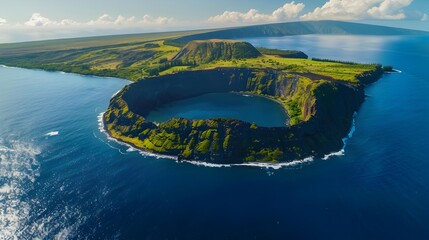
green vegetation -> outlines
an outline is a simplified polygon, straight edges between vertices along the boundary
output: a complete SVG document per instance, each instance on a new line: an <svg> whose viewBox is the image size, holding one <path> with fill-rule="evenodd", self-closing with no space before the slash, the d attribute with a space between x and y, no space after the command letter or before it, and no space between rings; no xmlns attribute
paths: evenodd
<svg viewBox="0 0 429 240"><path fill-rule="evenodd" d="M349 61L344 61L329 59L316 58L312 58L313 61L326 62L339 63L344 64L348 64L353 65L357 64L357 63Z"/></svg>
<svg viewBox="0 0 429 240"><path fill-rule="evenodd" d="M203 44L199 44L196 48L194 45L191 49L185 48L188 54L180 55L180 49L173 46L165 45L163 40L149 42L141 42L124 46L108 46L100 48L90 48L86 49L53 51L4 57L0 55L0 64L29 68L34 68L52 71L59 71L70 72L88 75L118 77L134 81L149 77L160 75L165 75L185 70L196 70L213 69L219 67L265 68L280 69L286 72L307 73L312 73L320 75L324 78L346 81L357 82L356 76L360 73L372 70L376 65L350 64L315 61L304 59L285 58L273 55L267 55L269 51L265 51L265 55L260 55L259 51L245 43L235 43L229 46L228 50L218 51L216 55L210 55L210 51L223 49L219 47L208 48ZM272 54L279 54L275 49Z"/></svg>
<svg viewBox="0 0 429 240"><path fill-rule="evenodd" d="M4 57L0 56L0 63L15 66L30 68L36 68L51 71L59 71L70 72L88 75L106 76L123 78L135 81L145 77L158 75L166 66L168 60L175 56L180 49L176 47L169 46L163 44L163 40L157 41L141 42L126 44L118 44L104 47L100 47L68 50L52 51Z"/></svg>
<svg viewBox="0 0 429 240"><path fill-rule="evenodd" d="M246 42L219 40L211 40L207 41L192 41L187 44L182 49L171 61L179 61L182 63L193 65L209 63L215 60L224 60L241 59L256 58L262 54L254 47L250 44Z"/></svg>
<svg viewBox="0 0 429 240"><path fill-rule="evenodd" d="M394 72L395 70L394 71L393 66L383 66L383 71L386 72Z"/></svg>
<svg viewBox="0 0 429 240"><path fill-rule="evenodd" d="M268 55L278 56L284 58L300 58L307 59L308 57L306 54L300 51L288 50L271 49L263 48L257 48L257 50L263 54Z"/></svg>
<svg viewBox="0 0 429 240"><path fill-rule="evenodd" d="M275 36L323 31L336 31L358 25L346 23L308 23L293 23L302 28L289 28L291 23L212 31L165 33L65 40L0 45L0 64L14 66L93 75L125 78L137 82L126 87L110 101L110 105L104 116L105 127L112 137L152 152L178 156L182 159L194 159L219 163L266 162L281 162L337 150L342 146L342 139L348 132L353 114L358 108L364 97L362 85L376 81L384 71L393 71L392 67L384 67L374 64L361 64L319 59L309 60L303 52L261 48L257 49L248 43L228 40L193 41L193 40L222 37ZM161 104L170 101L206 93L211 91L236 91L266 96L282 104L290 116L289 126L281 128L266 128L236 120L219 119L201 120L173 119L157 124L146 121L146 114Z"/></svg>
<svg viewBox="0 0 429 240"><path fill-rule="evenodd" d="M349 81L354 79L357 72L361 71L366 66L360 65L354 66L355 70L337 65L327 65L326 60L316 65L315 61L301 62L288 61L292 58L301 57L305 58L303 53L291 51L275 50L260 48L256 51L251 46L233 47L238 51L230 51L218 50L218 57L211 58L216 50L212 47L207 48L207 54L198 53L193 55L192 61L184 58L182 62L170 62L189 41L221 38L226 39L252 37L275 36L284 36L302 34L357 34L365 32L367 34L412 34L421 32L400 29L331 21L317 21L274 24L226 29L192 31L125 35L83 38L55 40L8 44L0 44L0 64L19 67L43 69L50 71L62 71L89 75L119 77L134 81L153 76L173 73L177 71L199 69L209 69L217 66L234 67L249 67L282 69L286 71L307 72L315 73L336 79ZM256 62L247 59L259 56ZM260 56L259 52L269 56ZM185 66L180 69L176 66Z"/></svg>
<svg viewBox="0 0 429 240"><path fill-rule="evenodd" d="M263 68L221 68L196 70L197 66L178 75L165 75L140 81L130 85L112 99L104 118L108 132L114 137L152 152L176 156L180 159L189 159L220 163L265 162L282 162L336 150L342 146L342 138L348 133L352 117L364 98L360 82L355 75L352 81L341 81L312 73L302 73ZM277 128L266 128L236 120L224 119L195 120L181 119L171 119L156 125L145 120L145 116L160 105L179 99L215 91L225 92L232 91L262 95L280 102L290 114L290 126ZM377 80L380 67L376 65L361 66L367 71L358 73L363 75L369 80ZM348 74L356 70L356 65L333 63L324 63L346 69L351 68ZM250 61L253 59L244 59L240 61ZM297 61L297 59L290 59L287 61ZM232 61L216 61L224 63ZM176 86L180 86L176 92Z"/></svg>

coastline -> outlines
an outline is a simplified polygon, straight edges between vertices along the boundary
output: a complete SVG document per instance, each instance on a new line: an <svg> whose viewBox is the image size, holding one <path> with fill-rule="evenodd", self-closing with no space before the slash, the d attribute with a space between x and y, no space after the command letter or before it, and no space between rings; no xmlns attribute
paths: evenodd
<svg viewBox="0 0 429 240"><path fill-rule="evenodd" d="M176 157L172 155L166 155L158 154L147 151L144 150L138 147L131 143L124 142L113 137L110 134L105 128L104 117L103 117L105 112L101 112L97 117L98 119L98 123L100 132L105 134L108 139L117 143L120 145L129 147L129 148L139 152L140 153L145 156L150 156L158 158L163 158L175 160L177 161L177 157Z"/></svg>
<svg viewBox="0 0 429 240"><path fill-rule="evenodd" d="M0 67L11 69L23 69L28 70L41 71L49 73L69 74L85 77L100 78L111 79L115 79L125 81L129 84L133 83L134 82L123 78L113 77L106 76L88 75L78 73L59 71L48 71L43 69L37 68L27 68L21 67L9 66L2 64L0 64ZM118 92L119 93L120 89Z"/></svg>
<svg viewBox="0 0 429 240"><path fill-rule="evenodd" d="M105 112L103 112L98 115L98 119L99 127L100 132L105 134L108 140L113 141L120 145L128 147L127 152L137 151L140 155L154 157L158 159L162 159L161 158L174 160L178 163L186 163L198 166L209 167L213 168L234 167L255 167L260 168L277 170L281 169L285 167L292 167L297 166L303 164L307 164L319 159L312 156L302 159L294 160L289 162L271 163L258 162L235 164L220 164L191 160L186 160L178 161L178 156L159 154L147 151L138 147L131 143L124 142L115 138L113 138L110 134L105 128L104 118L103 117ZM355 118L353 118L353 124L351 129L349 133L343 140L344 145L340 151L326 154L322 157L320 159L325 161L330 159L333 157L339 157L345 155L345 150L348 140L352 137L355 130Z"/></svg>
<svg viewBox="0 0 429 240"><path fill-rule="evenodd" d="M294 160L289 162L275 163L269 163L259 162L236 164L219 164L203 162L191 160L184 160L182 161L193 165L209 167L214 167L218 168L223 167L254 167L270 169L280 169L284 167L296 166L301 164L308 163L314 161L314 157L309 157L299 160ZM105 112L103 112L98 115L99 131L105 134L108 140L116 142L120 145L129 147L129 151L138 151L141 155L154 157L159 159L160 158L175 160L176 162L181 163L177 160L177 156L171 155L164 155L151 152L147 151L136 146L130 143L124 142L117 139L113 138L105 128L104 120L103 116ZM57 73L62 74L71 74L88 77L88 75L84 75L76 73L71 73L60 71L48 71L41 69L32 69L3 65L3 63L0 67L7 68L11 68L31 70L49 72ZM254 96L263 97L270 100L275 101L284 109L286 115L289 117L288 111L284 107L279 100L263 95L259 95L251 93L245 92L236 92L239 94L246 95L250 97ZM92 76L90 77L102 78L106 78L122 80L132 83L131 81L124 79L112 77L106 77ZM112 95L112 97L116 96L122 89L120 89Z"/></svg>
<svg viewBox="0 0 429 240"><path fill-rule="evenodd" d="M109 140L113 141L121 145L129 147L128 151L138 151L141 155L145 156L149 156L157 158L172 159L179 163L184 162L195 165L200 166L221 168L219 167L238 167L242 166L247 167L255 167L271 169L280 169L284 167L295 166L301 164L308 163L314 161L314 156L310 156L306 158L298 160L294 160L287 162L272 163L258 162L247 163L233 164L220 164L204 162L192 160L186 160L178 161L178 157L173 155L158 154L153 152L148 151L140 148L131 143L124 142L113 137L110 134L105 128L104 120L103 116L105 112L103 112L98 116L99 120L99 128L100 132L104 133ZM238 94L249 97L257 96L259 97L263 97L270 100L275 101L283 108L288 120L290 120L289 115L286 109L280 101L274 98L264 95L255 94L250 92L235 92ZM324 157L320 157L321 160L327 160L332 157L339 156L343 156L345 151L346 144L346 140L350 138L350 134L343 138L344 146L340 151L336 152L329 153L324 155ZM48 71L41 69L32 69L3 65L3 63L0 67L7 68L14 68L21 69L32 70L65 74L71 74L88 77L89 76L77 73L71 73L60 71ZM122 80L132 83L131 81L124 79L112 77L103 77L91 75L90 77L101 78L106 78ZM123 89L119 89L117 92L112 95L112 97L116 96ZM353 120L352 133L354 126L354 118ZM287 127L289 123L287 121L286 125Z"/></svg>
<svg viewBox="0 0 429 240"><path fill-rule="evenodd" d="M104 116L103 118L105 112L103 112L98 115L98 119L99 131L105 134L108 140L113 141L120 145L125 146L130 148L125 151L129 152L136 151L140 154L144 156L148 156L157 158L158 159L162 159L160 158L175 160L176 163L186 163L198 166L209 167L213 168L234 167L255 167L263 169L269 169L278 170L284 167L289 167L298 166L302 164L307 164L314 161L316 159L312 156L299 160L295 160L287 162L274 163L254 162L250 163L232 164L220 164L191 160L186 160L178 161L177 156L159 154L147 151L138 147L131 143L124 142L112 137L109 132L105 129Z"/></svg>

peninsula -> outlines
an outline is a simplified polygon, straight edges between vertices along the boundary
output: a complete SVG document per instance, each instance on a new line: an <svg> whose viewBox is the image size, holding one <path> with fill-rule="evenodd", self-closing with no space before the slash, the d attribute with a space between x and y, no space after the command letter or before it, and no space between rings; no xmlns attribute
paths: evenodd
<svg viewBox="0 0 429 240"><path fill-rule="evenodd" d="M301 34L359 34L359 31L377 34L418 34L408 30L332 21L275 24L228 29L102 37L0 45L0 64L22 67L100 76L119 77L135 81L112 97L108 108L102 117L107 133L117 140L130 144L145 151L177 157L178 160L191 160L216 163L285 162L312 156L320 157L343 148L343 139L350 130L354 113L358 110L365 98L364 87L376 81L385 73L393 69L376 64L361 64L319 59L308 59L307 55L301 51L256 48L249 43L232 39L247 37L282 36ZM236 92L263 96L279 102L289 115L289 125L282 127L263 127L255 124L234 119L221 118L202 120L175 118L159 123L150 122L146 118L150 112L167 103L211 93L223 93Z"/></svg>
<svg viewBox="0 0 429 240"><path fill-rule="evenodd" d="M150 77L127 86L112 98L108 109L103 117L106 130L112 137L146 151L167 155L175 156L180 160L190 160L224 164L256 162L285 162L312 156L320 156L343 148L342 139L347 135L351 127L353 115L364 100L364 86L377 80L383 75L383 68L379 65L370 65L313 60L307 60L305 53L264 49L260 51L247 42L227 40L200 40L188 42L174 57L166 61L158 76ZM263 127L239 120L222 118L202 120L193 120L181 118L174 118L158 124L145 120L149 113L167 103L210 93L223 93L226 92L240 92L265 96L281 103L288 113L290 118L289 125L284 127ZM288 58L283 56L301 56L305 58Z"/></svg>

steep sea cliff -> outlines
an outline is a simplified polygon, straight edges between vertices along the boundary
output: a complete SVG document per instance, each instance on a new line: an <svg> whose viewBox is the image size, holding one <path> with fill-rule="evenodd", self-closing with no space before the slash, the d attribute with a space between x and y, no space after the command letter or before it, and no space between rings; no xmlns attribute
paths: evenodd
<svg viewBox="0 0 429 240"><path fill-rule="evenodd" d="M332 80L309 79L301 75L266 69L220 68L212 70L190 71L147 79L127 86L111 100L110 105L103 117L107 131L115 138L132 144L147 151L177 156L179 160L185 159L216 163L277 162L284 162L314 156L320 156L343 148L342 140L350 131L353 115L364 100L364 84L373 82L380 78L383 72L380 67L356 77L361 84L353 84ZM285 108L290 112L294 110L300 112L300 120L293 122L287 127L268 128L237 120L219 118L206 120L173 119L157 124L148 121L144 118L152 111L166 103L214 92L247 92L267 96L284 103Z"/></svg>

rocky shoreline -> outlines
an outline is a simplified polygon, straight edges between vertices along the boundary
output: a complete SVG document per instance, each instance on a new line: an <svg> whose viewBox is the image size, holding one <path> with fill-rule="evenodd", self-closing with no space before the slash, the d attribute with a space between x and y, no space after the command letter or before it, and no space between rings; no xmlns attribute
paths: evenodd
<svg viewBox="0 0 429 240"><path fill-rule="evenodd" d="M191 160L222 164L232 164L254 162L287 162L312 156L321 157L326 154L340 150L343 146L342 140L348 133L351 127L353 116L364 100L364 85L374 82L382 76L383 72L380 68L357 77L361 83L355 84L325 80L315 80L310 83L303 81L300 76L269 69L225 68L211 70L191 71L147 79L128 85L119 93L113 97L103 119L106 130L112 137L146 151L164 155L176 156L180 160ZM268 96L282 102L287 110L289 100L298 96L304 99L297 104L302 112L302 121L285 127L268 128L237 120L225 119L192 120L186 119L174 119L158 124L146 121L145 117L154 109L169 102L214 92L248 92L259 95Z"/></svg>

